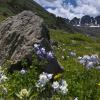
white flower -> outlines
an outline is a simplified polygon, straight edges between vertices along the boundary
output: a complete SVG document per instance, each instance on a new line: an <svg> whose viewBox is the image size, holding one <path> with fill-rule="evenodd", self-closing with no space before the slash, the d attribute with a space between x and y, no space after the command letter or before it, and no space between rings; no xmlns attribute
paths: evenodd
<svg viewBox="0 0 100 100"><path fill-rule="evenodd" d="M41 83L45 83L48 82L48 79L46 75L40 75L40 81Z"/></svg>
<svg viewBox="0 0 100 100"><path fill-rule="evenodd" d="M37 88L41 88L45 86L45 84L44 84L39 81L35 84Z"/></svg>
<svg viewBox="0 0 100 100"><path fill-rule="evenodd" d="M62 82L62 84L61 82L62 86L66 86L67 88L68 85L65 80L60 81Z"/></svg>
<svg viewBox="0 0 100 100"><path fill-rule="evenodd" d="M88 62L86 66L87 68L91 68L94 67L94 63L92 62Z"/></svg>
<svg viewBox="0 0 100 100"><path fill-rule="evenodd" d="M70 52L70 56L76 56L76 53L74 52Z"/></svg>
<svg viewBox="0 0 100 100"><path fill-rule="evenodd" d="M81 60L83 58L79 56L78 59L79 60Z"/></svg>
<svg viewBox="0 0 100 100"><path fill-rule="evenodd" d="M56 80L54 83L53 81L52 87L55 89L53 90L58 90L59 88L59 84Z"/></svg>
<svg viewBox="0 0 100 100"><path fill-rule="evenodd" d="M64 56L62 56L62 59L64 59Z"/></svg>
<svg viewBox="0 0 100 100"><path fill-rule="evenodd" d="M34 47L37 48L39 47L39 44L34 44Z"/></svg>
<svg viewBox="0 0 100 100"><path fill-rule="evenodd" d="M41 55L41 51L39 50L37 50L36 53L37 55Z"/></svg>
<svg viewBox="0 0 100 100"><path fill-rule="evenodd" d="M60 92L63 94L67 94L68 90L66 86L60 86Z"/></svg>
<svg viewBox="0 0 100 100"><path fill-rule="evenodd" d="M47 83L47 81L48 83L50 79L52 79L53 74L49 74L44 72L41 74L40 74L38 82L36 83L36 87L39 88L43 88Z"/></svg>
<svg viewBox="0 0 100 100"><path fill-rule="evenodd" d="M47 74L47 76L49 80L52 79L53 74Z"/></svg>
<svg viewBox="0 0 100 100"><path fill-rule="evenodd" d="M74 100L78 100L77 96Z"/></svg>
<svg viewBox="0 0 100 100"><path fill-rule="evenodd" d="M82 59L78 62L81 64L85 65L86 61Z"/></svg>
<svg viewBox="0 0 100 100"><path fill-rule="evenodd" d="M5 82L8 78L7 79L6 75L1 74L0 77L0 83Z"/></svg>
<svg viewBox="0 0 100 100"><path fill-rule="evenodd" d="M8 90L7 92L7 88L3 87L2 92L5 94L7 94Z"/></svg>
<svg viewBox="0 0 100 100"><path fill-rule="evenodd" d="M86 60L90 60L92 58L88 55L84 55L82 59Z"/></svg>
<svg viewBox="0 0 100 100"><path fill-rule="evenodd" d="M26 72L25 68L24 70L23 68L20 72L21 74L25 74Z"/></svg>
<svg viewBox="0 0 100 100"><path fill-rule="evenodd" d="M68 90L68 88L67 90L68 85L65 80L63 80L61 81L60 92L63 94L67 94Z"/></svg>
<svg viewBox="0 0 100 100"><path fill-rule="evenodd" d="M100 66L96 66L96 69L100 70Z"/></svg>
<svg viewBox="0 0 100 100"><path fill-rule="evenodd" d="M47 51L47 57L50 58L54 58L53 54L50 50L48 53Z"/></svg>
<svg viewBox="0 0 100 100"><path fill-rule="evenodd" d="M45 86L46 84L49 80L47 74L48 73L42 72L44 73L40 74L38 82L36 83L36 87L39 88L40 86L40 88Z"/></svg>
<svg viewBox="0 0 100 100"><path fill-rule="evenodd" d="M65 49L62 50L65 51Z"/></svg>
<svg viewBox="0 0 100 100"><path fill-rule="evenodd" d="M45 48L41 48L42 53L45 54L46 53Z"/></svg>

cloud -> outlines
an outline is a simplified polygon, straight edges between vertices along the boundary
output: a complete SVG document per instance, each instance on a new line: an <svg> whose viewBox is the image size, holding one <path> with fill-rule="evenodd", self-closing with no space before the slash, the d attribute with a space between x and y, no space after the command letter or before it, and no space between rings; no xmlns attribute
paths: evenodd
<svg viewBox="0 0 100 100"><path fill-rule="evenodd" d="M70 3L72 2L66 3L67 0L34 0L45 8L48 10L46 11L48 11L56 15L56 16L60 16L64 18L67 18L72 19L73 17L77 17L79 18L83 16L84 15L90 15L94 17L100 14L100 0L75 0L76 4L76 6L75 6L72 4ZM52 9L53 8L55 9Z"/></svg>

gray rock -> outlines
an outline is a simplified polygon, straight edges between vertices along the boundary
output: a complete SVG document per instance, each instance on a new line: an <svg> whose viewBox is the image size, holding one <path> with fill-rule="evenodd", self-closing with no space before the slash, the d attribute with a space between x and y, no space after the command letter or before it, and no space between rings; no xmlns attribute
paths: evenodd
<svg viewBox="0 0 100 100"><path fill-rule="evenodd" d="M0 65L1 65L7 60L11 60L16 63L26 56L28 56L32 54L33 48L33 44L36 43L40 43L44 41L44 43L49 44L49 37L48 33L49 33L48 29L45 27L43 19L41 19L41 18L30 11L23 11L23 12L15 16L10 17L8 18L0 24Z"/></svg>

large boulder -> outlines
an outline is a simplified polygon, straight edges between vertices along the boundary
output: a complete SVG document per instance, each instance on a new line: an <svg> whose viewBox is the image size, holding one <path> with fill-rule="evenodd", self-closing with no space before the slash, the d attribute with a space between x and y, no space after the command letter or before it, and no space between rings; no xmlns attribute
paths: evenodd
<svg viewBox="0 0 100 100"><path fill-rule="evenodd" d="M44 41L44 43L48 43L49 45L49 39L48 30L44 24L44 23L43 19L42 19L34 13L30 11L23 11L23 12L15 16L7 18L7 19L0 24L0 65L1 65L7 60L11 60L15 63L16 63L26 56L28 56L32 54L33 48L33 44L36 43L40 43Z"/></svg>

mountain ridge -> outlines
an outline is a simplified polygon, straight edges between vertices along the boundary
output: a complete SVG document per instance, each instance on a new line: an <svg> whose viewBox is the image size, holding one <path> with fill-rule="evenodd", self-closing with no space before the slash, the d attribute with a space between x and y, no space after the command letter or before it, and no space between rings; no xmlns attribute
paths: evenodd
<svg viewBox="0 0 100 100"><path fill-rule="evenodd" d="M5 19L5 18L19 13L23 11L24 10L29 10L35 12L38 16L42 17L49 28L55 29L59 29L73 33L77 32L77 28L76 30L71 24L70 26L70 23L65 21L65 19L60 17L56 17L56 16L52 14L47 11L42 7L34 1L32 0L20 0L22 1L18 0L0 0L1 4L0 2L0 14L1 18L0 18L1 20Z"/></svg>

